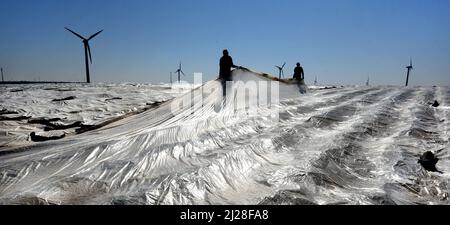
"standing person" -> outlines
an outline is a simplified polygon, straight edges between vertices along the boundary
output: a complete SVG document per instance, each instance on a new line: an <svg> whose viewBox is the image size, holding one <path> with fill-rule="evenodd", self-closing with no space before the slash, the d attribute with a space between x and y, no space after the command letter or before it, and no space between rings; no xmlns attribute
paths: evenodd
<svg viewBox="0 0 450 225"><path fill-rule="evenodd" d="M293 78L300 82L304 80L304 72L303 68L300 63L295 64L297 65L295 69L294 70L294 74Z"/></svg>
<svg viewBox="0 0 450 225"><path fill-rule="evenodd" d="M219 78L221 81L223 93L224 98L226 95L226 87L227 81L232 81L231 68L236 68L239 66L234 65L233 60L231 56L229 56L229 53L227 49L223 50L223 55L220 60L220 69Z"/></svg>
<svg viewBox="0 0 450 225"><path fill-rule="evenodd" d="M297 81L297 84L300 91L300 93L305 94L306 92L304 80L304 72L303 68L300 63L297 63L297 65L295 69L294 70L294 74L293 78Z"/></svg>

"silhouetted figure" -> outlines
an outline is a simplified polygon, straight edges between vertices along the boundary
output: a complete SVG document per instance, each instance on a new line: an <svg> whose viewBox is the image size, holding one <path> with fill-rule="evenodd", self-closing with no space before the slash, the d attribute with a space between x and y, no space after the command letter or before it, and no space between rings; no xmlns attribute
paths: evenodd
<svg viewBox="0 0 450 225"><path fill-rule="evenodd" d="M420 163L425 170L432 172L437 172L442 173L442 172L437 170L436 165L439 160L439 159L435 157L435 156L431 151L427 151L422 155L418 161L418 163Z"/></svg>
<svg viewBox="0 0 450 225"><path fill-rule="evenodd" d="M226 50L223 50L223 55L220 60L220 67L219 78L221 79L223 94L223 96L226 96L226 85L227 81L232 81L231 69L233 68L237 68L239 66L234 65L232 57L230 56L228 50L224 49Z"/></svg>
<svg viewBox="0 0 450 225"><path fill-rule="evenodd" d="M434 107L439 107L440 105L438 101L436 99L432 105Z"/></svg>
<svg viewBox="0 0 450 225"><path fill-rule="evenodd" d="M301 94L305 94L306 92L305 86L304 83L304 71L300 64L300 63L295 64L297 65L295 69L294 70L294 75L293 77L297 82L298 87Z"/></svg>
<svg viewBox="0 0 450 225"><path fill-rule="evenodd" d="M293 78L297 80L298 81L303 81L304 79L304 72L303 68L300 63L295 64L297 65L295 69L294 70L294 74Z"/></svg>

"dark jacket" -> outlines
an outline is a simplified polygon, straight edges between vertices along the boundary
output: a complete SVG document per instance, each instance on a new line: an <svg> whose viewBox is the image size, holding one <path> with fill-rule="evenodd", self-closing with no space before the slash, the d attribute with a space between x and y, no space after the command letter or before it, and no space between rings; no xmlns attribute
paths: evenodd
<svg viewBox="0 0 450 225"><path fill-rule="evenodd" d="M293 78L297 80L304 80L304 71L302 67L301 66L297 66L294 70L294 76Z"/></svg>
<svg viewBox="0 0 450 225"><path fill-rule="evenodd" d="M220 79L231 80L231 68L235 68L238 67L234 65L233 62L232 57L228 56L223 56L220 60L220 68L219 77Z"/></svg>

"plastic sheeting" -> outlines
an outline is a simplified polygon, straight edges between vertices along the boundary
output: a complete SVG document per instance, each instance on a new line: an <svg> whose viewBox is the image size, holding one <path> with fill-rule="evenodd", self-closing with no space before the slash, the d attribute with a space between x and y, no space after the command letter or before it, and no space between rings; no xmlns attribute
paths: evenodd
<svg viewBox="0 0 450 225"><path fill-rule="evenodd" d="M0 85L0 92L0 144L0 154L3 149L29 144L29 134L33 131L43 136L51 135L55 132L45 132L46 127L58 127L58 133L62 132L68 135L75 133L76 126L69 125L97 125L127 114L140 111L148 107L153 103L167 101L191 90L186 85L172 89L169 85L157 85L132 83L112 84L36 84L14 85ZM4 117L12 119L5 121ZM24 119L13 119L23 117Z"/></svg>
<svg viewBox="0 0 450 225"><path fill-rule="evenodd" d="M0 156L0 203L5 204L416 204L448 204L448 176L426 172L417 163L417 157L425 150L437 150L441 159L437 166L444 171L448 171L448 144L450 89L446 88L349 87L345 88L313 91L301 96L296 85L275 82L278 87L278 98L268 104L259 104L260 92L246 92L243 98L231 92L224 105L220 81L210 81L204 85L153 110L120 121L98 130L56 141L47 142L24 149L19 149L16 153ZM237 70L232 73L234 81L256 82L269 80L259 74L245 70ZM434 98L442 103L442 108L434 109L426 104Z"/></svg>

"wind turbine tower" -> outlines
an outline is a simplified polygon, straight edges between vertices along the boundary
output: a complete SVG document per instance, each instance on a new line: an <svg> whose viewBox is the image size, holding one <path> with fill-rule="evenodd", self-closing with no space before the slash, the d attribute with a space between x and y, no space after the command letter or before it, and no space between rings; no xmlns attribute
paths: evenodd
<svg viewBox="0 0 450 225"><path fill-rule="evenodd" d="M314 85L317 86L318 84L317 76L315 76L315 78Z"/></svg>
<svg viewBox="0 0 450 225"><path fill-rule="evenodd" d="M4 82L3 68L0 69L1 71L2 82Z"/></svg>
<svg viewBox="0 0 450 225"><path fill-rule="evenodd" d="M286 62L281 66L276 66L274 67L278 68L279 72L279 79L281 79L282 75L284 78L284 68L286 64Z"/></svg>
<svg viewBox="0 0 450 225"><path fill-rule="evenodd" d="M102 32L103 30L100 31L92 35L88 38L87 39L73 31L66 27L64 28L81 39L83 43L85 51L85 57L86 75L86 81L87 83L91 83L90 79L89 66L89 59L91 64L92 64L92 60L91 51L89 44L89 41Z"/></svg>
<svg viewBox="0 0 450 225"><path fill-rule="evenodd" d="M184 77L185 76L184 72L182 70L182 65L180 60L179 66L177 70L174 72L178 74L178 83L180 83L180 79L181 75L180 77L181 73Z"/></svg>
<svg viewBox="0 0 450 225"><path fill-rule="evenodd" d="M366 86L370 86L370 78L369 76L366 82Z"/></svg>
<svg viewBox="0 0 450 225"><path fill-rule="evenodd" d="M410 59L410 65L406 67L407 69L407 75L406 82L406 86L408 86L409 82L410 71L413 70L412 59Z"/></svg>

